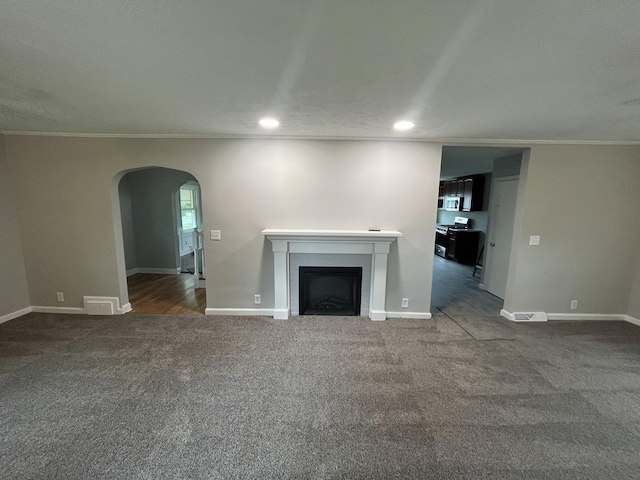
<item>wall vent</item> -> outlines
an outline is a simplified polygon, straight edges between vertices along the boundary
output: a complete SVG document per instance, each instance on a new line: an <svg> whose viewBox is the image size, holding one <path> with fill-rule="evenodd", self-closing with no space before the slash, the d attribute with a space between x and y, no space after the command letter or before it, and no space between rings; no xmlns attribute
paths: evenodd
<svg viewBox="0 0 640 480"><path fill-rule="evenodd" d="M547 322L547 316L545 312L513 312L513 320L519 322Z"/></svg>
<svg viewBox="0 0 640 480"><path fill-rule="evenodd" d="M88 315L114 315L119 309L119 299L116 297L92 297L87 296L83 297L85 310Z"/></svg>

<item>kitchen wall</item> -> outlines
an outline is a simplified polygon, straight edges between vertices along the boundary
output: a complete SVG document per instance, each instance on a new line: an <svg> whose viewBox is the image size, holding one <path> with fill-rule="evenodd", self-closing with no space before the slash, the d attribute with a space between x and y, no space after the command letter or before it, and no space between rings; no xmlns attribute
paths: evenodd
<svg viewBox="0 0 640 480"><path fill-rule="evenodd" d="M504 157L498 158L494 160L493 169L493 176L497 178L500 177L514 176L518 176L520 173L522 158L522 153L517 154Z"/></svg>
<svg viewBox="0 0 640 480"><path fill-rule="evenodd" d="M270 244L260 232L263 228L396 229L405 235L393 244L389 258L387 310L400 311L401 297L410 297L411 312L429 312L433 253L441 145L417 142L365 141L317 141L262 139L248 140L176 139L135 139L11 136L6 140L11 177L18 190L18 214L24 227L23 244L33 304L81 307L83 295L125 296L121 281L126 267L115 252L123 252L120 214L116 178L120 172L143 167L157 166L189 172L200 182L205 229L221 229L222 242L205 242L208 308L254 308L253 295L260 292L264 309L273 306L273 258ZM65 291L65 304L55 302L55 291Z"/></svg>
<svg viewBox="0 0 640 480"><path fill-rule="evenodd" d="M505 307L509 311L543 311L551 313L627 314L640 243L640 170L640 146L534 145L523 162ZM529 246L529 235L541 235L541 246ZM575 299L579 301L578 310L570 310L570 302Z"/></svg>
<svg viewBox="0 0 640 480"><path fill-rule="evenodd" d="M0 226L0 274L0 321L6 316L30 306L29 296L26 273L20 237L18 222L16 216L12 182L8 178L5 144L5 137L0 134Z"/></svg>

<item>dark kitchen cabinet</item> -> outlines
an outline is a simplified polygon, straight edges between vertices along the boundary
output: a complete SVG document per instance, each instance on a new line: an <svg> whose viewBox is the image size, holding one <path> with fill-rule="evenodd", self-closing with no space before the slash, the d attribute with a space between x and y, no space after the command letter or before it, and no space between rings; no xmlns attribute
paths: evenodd
<svg viewBox="0 0 640 480"><path fill-rule="evenodd" d="M444 184L444 196L451 196L456 194L452 193L452 182L450 181L445 181Z"/></svg>
<svg viewBox="0 0 640 480"><path fill-rule="evenodd" d="M438 208L444 208L444 197L462 197L462 211L468 212L473 211L483 211L483 206L485 179L484 175L476 175L478 176L467 177L444 181L440 181L439 186L439 199Z"/></svg>
<svg viewBox="0 0 640 480"><path fill-rule="evenodd" d="M450 188L450 192L451 190L450 196L463 196L464 190L464 182L460 179L455 179L451 181L450 182L451 186Z"/></svg>
<svg viewBox="0 0 640 480"><path fill-rule="evenodd" d="M464 179L463 196L463 203L462 210L467 212L472 211L481 211L483 207L485 176L475 176Z"/></svg>
<svg viewBox="0 0 640 480"><path fill-rule="evenodd" d="M475 264L477 257L479 238L479 231L460 231L449 230L447 237L446 258L458 261L459 263L466 264Z"/></svg>

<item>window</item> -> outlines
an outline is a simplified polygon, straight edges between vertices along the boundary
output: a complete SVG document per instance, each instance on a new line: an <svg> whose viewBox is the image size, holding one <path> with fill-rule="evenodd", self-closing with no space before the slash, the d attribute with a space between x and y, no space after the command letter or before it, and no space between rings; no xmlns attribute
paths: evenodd
<svg viewBox="0 0 640 480"><path fill-rule="evenodd" d="M197 203L197 196L196 187L190 187L186 186L180 188L180 201L181 217L182 229L187 230L197 228L197 215L196 211Z"/></svg>

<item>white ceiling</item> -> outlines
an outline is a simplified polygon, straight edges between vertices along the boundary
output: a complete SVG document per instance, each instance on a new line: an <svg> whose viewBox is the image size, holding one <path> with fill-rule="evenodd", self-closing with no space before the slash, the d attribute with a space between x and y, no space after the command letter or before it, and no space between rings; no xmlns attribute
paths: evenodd
<svg viewBox="0 0 640 480"><path fill-rule="evenodd" d="M403 137L439 140L523 140L640 142L640 2L636 0L555 0L551 1L471 0L442 1L430 0L198 0L180 1L158 0L19 0L0 3L0 131L227 136L265 135L255 125L263 114L278 115L283 125L271 135L332 138L382 138ZM417 128L406 134L395 134L390 127L396 118L413 118Z"/></svg>

